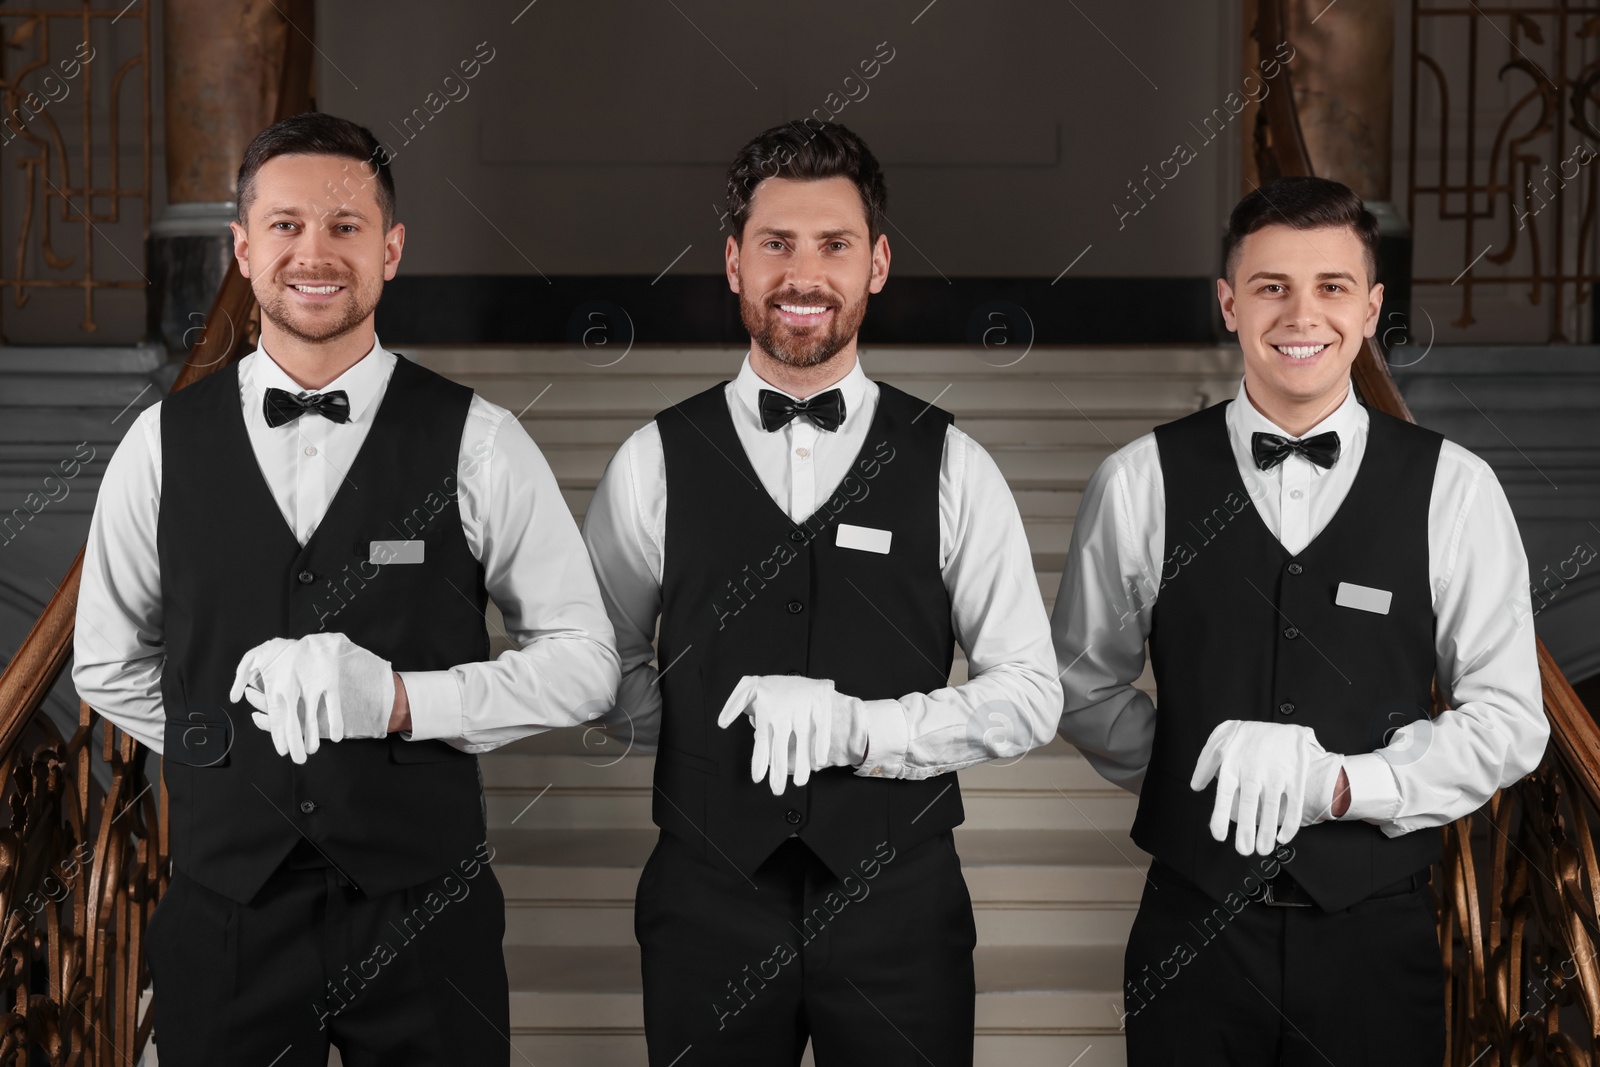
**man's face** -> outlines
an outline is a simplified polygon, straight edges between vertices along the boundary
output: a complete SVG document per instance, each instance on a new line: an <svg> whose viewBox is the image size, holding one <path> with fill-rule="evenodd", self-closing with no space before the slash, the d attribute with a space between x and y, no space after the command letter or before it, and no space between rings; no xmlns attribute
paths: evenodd
<svg viewBox="0 0 1600 1067"><path fill-rule="evenodd" d="M1343 399L1349 369L1366 338L1375 335L1383 289L1368 278L1362 241L1350 226L1300 230L1274 223L1250 234L1240 242L1233 281L1219 278L1216 291L1228 330L1236 332L1244 357L1247 389L1258 404L1303 407L1325 401L1334 406Z"/></svg>
<svg viewBox="0 0 1600 1067"><path fill-rule="evenodd" d="M729 285L739 296L741 317L754 345L778 361L798 368L821 365L853 342L865 314L868 295L880 291L888 274L889 252L886 235L871 241L864 205L855 185L847 178L840 176L819 180L764 179L755 189L741 239L729 238L725 255Z"/></svg>
<svg viewBox="0 0 1600 1067"><path fill-rule="evenodd" d="M369 164L335 155L283 155L269 160L257 171L246 227L234 222L235 256L242 274L249 278L264 317L283 332L309 343L327 343L351 332L369 320L379 302L384 282L394 277L401 255L405 228L397 223L386 231L376 191L378 181Z"/></svg>

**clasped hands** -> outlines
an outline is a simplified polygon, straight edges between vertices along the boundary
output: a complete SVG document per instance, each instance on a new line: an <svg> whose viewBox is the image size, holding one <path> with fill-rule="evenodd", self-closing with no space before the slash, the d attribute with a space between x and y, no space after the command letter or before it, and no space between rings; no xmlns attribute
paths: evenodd
<svg viewBox="0 0 1600 1067"><path fill-rule="evenodd" d="M1300 827L1331 819L1335 788L1343 767L1343 755L1325 752L1309 727L1271 722L1228 720L1214 728L1199 757L1189 786L1199 792L1215 777L1218 787L1209 829L1215 841L1225 841L1230 821L1235 823L1234 847L1240 855L1265 854L1293 838Z"/></svg>
<svg viewBox="0 0 1600 1067"><path fill-rule="evenodd" d="M250 716L257 727L270 732L277 753L300 763L318 750L322 737L335 742L351 738L380 738L386 736L396 695L394 675L389 662L350 641L343 633L316 633L296 639L273 638L249 650L239 662L229 696L230 701L246 700L258 710Z"/></svg>
<svg viewBox="0 0 1600 1067"><path fill-rule="evenodd" d="M790 675L744 676L734 688L716 721L724 729L744 715L749 716L756 734L750 774L754 782L767 775L773 795L783 794L791 766L795 785L805 786L812 772L831 766L849 766L861 763L866 757L867 740L862 701L836 692L833 681Z"/></svg>

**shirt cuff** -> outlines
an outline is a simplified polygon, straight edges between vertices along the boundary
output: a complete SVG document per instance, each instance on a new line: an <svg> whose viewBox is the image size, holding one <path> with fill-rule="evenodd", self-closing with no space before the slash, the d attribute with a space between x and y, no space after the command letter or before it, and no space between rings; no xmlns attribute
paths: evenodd
<svg viewBox="0 0 1600 1067"><path fill-rule="evenodd" d="M909 742L909 729L904 706L895 699L862 700L862 713L866 719L868 743L866 760L854 771L858 776L892 778L905 777L905 760Z"/></svg>
<svg viewBox="0 0 1600 1067"><path fill-rule="evenodd" d="M1349 784L1351 799L1349 808L1339 821L1389 822L1397 816L1400 805L1398 788L1392 767L1380 754L1375 752L1345 756L1344 768Z"/></svg>
<svg viewBox="0 0 1600 1067"><path fill-rule="evenodd" d="M406 689L412 726L410 731L401 731L402 737L409 741L446 738L461 738L464 732L463 702L458 681L451 670L420 672L398 672Z"/></svg>

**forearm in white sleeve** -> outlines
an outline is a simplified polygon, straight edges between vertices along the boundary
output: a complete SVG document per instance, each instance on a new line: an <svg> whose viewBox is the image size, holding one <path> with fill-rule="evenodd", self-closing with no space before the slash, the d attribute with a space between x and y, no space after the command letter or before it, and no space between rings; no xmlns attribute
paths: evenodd
<svg viewBox="0 0 1600 1067"><path fill-rule="evenodd" d="M92 516L84 556L76 608L72 678L80 698L114 724L157 752L162 752L165 715L161 686L165 655L157 527L159 512L159 403L141 412L108 462Z"/></svg>
<svg viewBox="0 0 1600 1067"><path fill-rule="evenodd" d="M1160 582L1159 554L1164 538L1164 493L1154 437L1147 434L1104 461L1089 480L1079 508L1052 617L1052 635L1065 700L1058 735L1079 749L1091 766L1106 780L1136 794L1141 788L1153 747L1156 709L1149 697L1133 685L1144 669L1146 641Z"/></svg>

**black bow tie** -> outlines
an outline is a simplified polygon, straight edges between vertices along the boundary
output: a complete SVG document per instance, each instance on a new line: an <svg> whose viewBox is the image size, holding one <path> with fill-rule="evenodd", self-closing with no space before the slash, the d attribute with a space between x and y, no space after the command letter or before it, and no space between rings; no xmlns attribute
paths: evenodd
<svg viewBox="0 0 1600 1067"><path fill-rule="evenodd" d="M764 429L769 432L779 429L799 415L804 415L823 431L835 432L841 424L845 415L845 406L841 391L836 387L805 400L797 400L773 390L763 389L759 391L759 408Z"/></svg>
<svg viewBox="0 0 1600 1067"><path fill-rule="evenodd" d="M350 405L345 391L337 390L325 393L303 393L298 396L282 389L266 388L264 399L264 413L268 427L276 427L291 422L309 412L314 412L336 423L346 423L350 416Z"/></svg>
<svg viewBox="0 0 1600 1067"><path fill-rule="evenodd" d="M1252 433L1251 444L1254 461L1260 470L1269 470L1281 463L1291 454L1298 454L1324 469L1330 469L1340 457L1341 447L1337 432L1328 431L1309 438L1294 440L1275 434L1260 432Z"/></svg>

